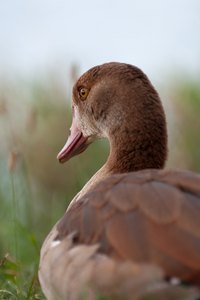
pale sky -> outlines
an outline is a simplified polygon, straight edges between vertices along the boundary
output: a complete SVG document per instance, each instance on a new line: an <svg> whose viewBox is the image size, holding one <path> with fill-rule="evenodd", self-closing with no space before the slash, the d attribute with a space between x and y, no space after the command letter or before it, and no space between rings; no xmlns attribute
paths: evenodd
<svg viewBox="0 0 200 300"><path fill-rule="evenodd" d="M8 70L21 74L44 72L50 68L65 69L72 62L77 62L80 66L82 72L94 65L108 61L122 61L137 65L152 76L159 74L181 70L191 73L199 72L200 68L200 0L169 0L165 1L157 0L70 0L0 0L0 65L1 73Z"/></svg>

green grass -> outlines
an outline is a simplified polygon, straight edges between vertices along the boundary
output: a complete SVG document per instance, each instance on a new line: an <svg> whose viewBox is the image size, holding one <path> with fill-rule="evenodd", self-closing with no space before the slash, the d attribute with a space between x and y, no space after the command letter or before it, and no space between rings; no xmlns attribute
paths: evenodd
<svg viewBox="0 0 200 300"><path fill-rule="evenodd" d="M40 289L37 277L37 267L32 268L25 266L20 262L16 261L8 255L4 255L6 256L1 260L0 283L1 281L0 298L1 299L44 299Z"/></svg>
<svg viewBox="0 0 200 300"><path fill-rule="evenodd" d="M64 144L67 137L69 125L71 121L71 113L67 103L65 87L60 86L57 82L52 82L50 78L48 84L34 81L28 85L14 84L10 83L0 88L2 92L0 98L0 138L1 142L0 157L0 218L1 222L0 231L0 299L44 299L40 287L37 276L40 249L44 239L55 223L63 214L69 202L96 170L102 165L105 158L107 149L104 143L91 146L86 153L65 165L60 165L56 159L56 155Z"/></svg>
<svg viewBox="0 0 200 300"><path fill-rule="evenodd" d="M35 235L28 226L28 224L24 222L21 211L21 205L19 196L16 185L20 183L15 181L16 174L13 172L7 174L10 178L10 195L11 199L4 199L4 201L10 201L10 203L5 203L4 211L8 210L6 213L9 218L4 220L3 229L1 232L1 237L5 244L1 252L2 253L0 263L0 299L44 299L41 292L37 277L39 250L40 246Z"/></svg>

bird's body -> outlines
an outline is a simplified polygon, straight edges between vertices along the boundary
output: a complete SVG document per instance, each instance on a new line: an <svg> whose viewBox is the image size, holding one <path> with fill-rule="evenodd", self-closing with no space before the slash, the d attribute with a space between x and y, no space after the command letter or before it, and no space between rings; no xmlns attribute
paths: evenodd
<svg viewBox="0 0 200 300"><path fill-rule="evenodd" d="M117 63L111 63L93 68L84 74L75 85L73 91L73 119L70 138L58 156L59 160L63 162L75 155L81 153L96 138L108 137L110 144L110 154L106 163L92 178L78 195L73 199L64 216L55 226L42 247L39 277L44 291L48 299L56 298L74 300L80 299L84 288L92 300L96 290L109 295L116 295L121 299L142 299L145 293L155 290L159 299L167 299L159 294L162 289L172 294L168 299L193 299L175 296L176 290L171 290L160 278L177 278L200 286L200 175L184 171L160 170L164 166L167 154L167 136L165 115L158 95L144 73L134 66Z"/></svg>

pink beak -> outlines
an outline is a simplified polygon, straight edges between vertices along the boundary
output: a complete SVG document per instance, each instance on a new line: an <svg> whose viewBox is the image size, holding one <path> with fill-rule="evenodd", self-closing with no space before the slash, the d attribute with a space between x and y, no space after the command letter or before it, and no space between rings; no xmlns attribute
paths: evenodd
<svg viewBox="0 0 200 300"><path fill-rule="evenodd" d="M57 160L58 159L60 163L63 163L70 159L72 157L84 151L87 147L88 146L86 142L88 138L89 137L84 137L82 132L81 131L77 126L77 118L76 111L72 106L73 115L72 124L70 130L70 134L65 145L64 146L57 156Z"/></svg>

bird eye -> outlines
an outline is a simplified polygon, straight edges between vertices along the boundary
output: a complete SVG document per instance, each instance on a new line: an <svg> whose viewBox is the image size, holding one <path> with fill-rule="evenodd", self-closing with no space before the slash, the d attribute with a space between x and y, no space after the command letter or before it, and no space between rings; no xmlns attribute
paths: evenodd
<svg viewBox="0 0 200 300"><path fill-rule="evenodd" d="M87 88L83 87L82 86L79 90L79 93L81 100L86 100L87 96L88 96L89 90Z"/></svg>

